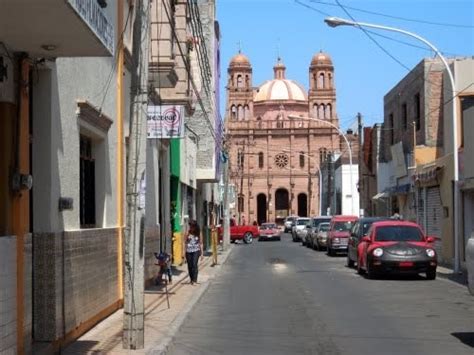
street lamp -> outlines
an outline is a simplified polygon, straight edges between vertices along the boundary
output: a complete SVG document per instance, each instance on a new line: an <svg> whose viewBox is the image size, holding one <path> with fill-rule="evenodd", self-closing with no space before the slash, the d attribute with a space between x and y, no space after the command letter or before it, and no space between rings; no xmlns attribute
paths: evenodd
<svg viewBox="0 0 474 355"><path fill-rule="evenodd" d="M338 127L329 121L313 117L305 117L292 115L288 115L289 118L294 119L298 119L313 120L321 122L329 125L333 128L337 130L337 131L344 139L348 148L349 155L350 173L350 177L351 199L351 214L354 215L354 191L352 175L353 173L352 168L353 170L352 157L352 151L351 146L346 136L339 127Z"/></svg>
<svg viewBox="0 0 474 355"><path fill-rule="evenodd" d="M397 28L367 23L352 21L345 19L334 17L329 17L324 20L330 27L335 27L344 25L356 27L366 27L401 33L414 38L422 42L428 46L439 56L445 67L449 77L452 95L451 99L452 103L452 115L453 137L453 146L454 188L454 214L453 212L454 235L455 261L454 270L456 273L460 271L459 240L458 236L459 230L458 224L459 216L458 206L459 202L458 187L459 176L458 167L459 163L458 158L457 120L457 104L455 90L456 89L454 76L448 63L445 58L434 45L424 38L414 33Z"/></svg>
<svg viewBox="0 0 474 355"><path fill-rule="evenodd" d="M322 209L322 175L319 164L316 164L316 159L307 154L303 153L299 153L302 155L307 157L307 158L312 160L317 167L317 169L319 176L319 216L323 215L322 214L321 207ZM291 153L291 150L287 149L283 149L282 151Z"/></svg>

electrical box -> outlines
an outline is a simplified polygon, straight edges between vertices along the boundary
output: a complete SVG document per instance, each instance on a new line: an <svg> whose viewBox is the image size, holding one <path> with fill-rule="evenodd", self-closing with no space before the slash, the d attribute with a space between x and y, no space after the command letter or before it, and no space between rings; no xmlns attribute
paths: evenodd
<svg viewBox="0 0 474 355"><path fill-rule="evenodd" d="M5 50L0 47L0 102L15 103L15 97L14 74L14 64Z"/></svg>

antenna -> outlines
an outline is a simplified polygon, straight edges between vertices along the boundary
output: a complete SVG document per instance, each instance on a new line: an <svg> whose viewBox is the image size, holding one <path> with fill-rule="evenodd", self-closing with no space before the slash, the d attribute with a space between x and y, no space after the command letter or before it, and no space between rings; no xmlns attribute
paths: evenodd
<svg viewBox="0 0 474 355"><path fill-rule="evenodd" d="M242 51L242 42L240 40L237 42L238 50L239 55Z"/></svg>

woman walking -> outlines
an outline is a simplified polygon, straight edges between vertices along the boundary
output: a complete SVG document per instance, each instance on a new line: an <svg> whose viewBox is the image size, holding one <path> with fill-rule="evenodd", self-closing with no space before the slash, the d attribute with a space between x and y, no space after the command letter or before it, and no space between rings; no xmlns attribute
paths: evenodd
<svg viewBox="0 0 474 355"><path fill-rule="evenodd" d="M186 238L186 258L188 266L188 271L191 285L197 284L198 270L198 262L199 258L202 254L202 245L200 237L200 229L198 224L195 220L189 221L189 229Z"/></svg>

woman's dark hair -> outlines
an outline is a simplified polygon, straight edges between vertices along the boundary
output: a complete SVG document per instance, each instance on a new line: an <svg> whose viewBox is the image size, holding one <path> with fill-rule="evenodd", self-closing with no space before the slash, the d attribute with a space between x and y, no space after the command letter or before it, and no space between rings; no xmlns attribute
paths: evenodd
<svg viewBox="0 0 474 355"><path fill-rule="evenodd" d="M198 237L200 237L200 228L196 220L191 220L189 223L189 232L194 235Z"/></svg>

